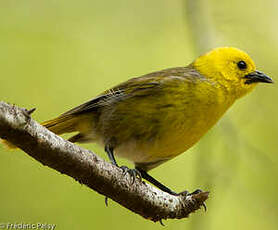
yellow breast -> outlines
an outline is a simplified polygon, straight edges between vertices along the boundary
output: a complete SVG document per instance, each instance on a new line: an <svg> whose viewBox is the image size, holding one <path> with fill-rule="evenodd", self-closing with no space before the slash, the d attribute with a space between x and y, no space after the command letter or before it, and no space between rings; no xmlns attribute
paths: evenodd
<svg viewBox="0 0 278 230"><path fill-rule="evenodd" d="M175 90L175 92L186 90L186 95L181 93L174 96L169 94L163 98L167 103L171 100L174 106L161 106L160 112L156 111L155 114L160 114L160 117L157 117L160 123L159 127L159 131L154 138L146 139L142 138L133 140L125 143L116 151L122 156L129 159L134 162L153 162L165 159L170 159L184 152L196 143L219 119L232 104L234 101L230 96L227 100L225 89L213 85L209 82L198 83L196 88L190 91L186 89ZM152 125L146 122L145 124L150 130ZM181 88L185 86L177 86Z"/></svg>

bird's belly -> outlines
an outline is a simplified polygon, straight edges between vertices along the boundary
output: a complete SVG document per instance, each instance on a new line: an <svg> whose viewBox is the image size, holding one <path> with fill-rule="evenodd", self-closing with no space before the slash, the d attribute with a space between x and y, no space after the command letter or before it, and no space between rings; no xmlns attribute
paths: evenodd
<svg viewBox="0 0 278 230"><path fill-rule="evenodd" d="M138 162L136 163L145 162L154 162L160 160L167 160L171 159L180 154L184 152L195 144L216 122L218 118L215 113L214 116L204 116L204 118L194 120L194 122L191 118L189 123L187 120L182 120L171 123L163 130L155 137L150 140L144 139L139 139L134 138L120 145L115 149L115 153L117 156L125 158L133 162Z"/></svg>
<svg viewBox="0 0 278 230"><path fill-rule="evenodd" d="M154 162L160 160L168 160L182 153L192 146L194 143L190 145L186 143L183 142L179 143L179 146L170 144L174 141L169 140L165 143L159 143L159 141L157 141L155 145L161 144L160 145L159 147L155 147L150 143L141 143L135 140L134 140L127 143L125 143L119 146L115 149L115 155L129 160L133 162L139 163Z"/></svg>

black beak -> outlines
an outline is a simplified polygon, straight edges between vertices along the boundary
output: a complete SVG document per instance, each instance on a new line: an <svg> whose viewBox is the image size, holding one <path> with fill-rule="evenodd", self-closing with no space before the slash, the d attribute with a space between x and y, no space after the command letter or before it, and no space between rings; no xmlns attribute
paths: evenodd
<svg viewBox="0 0 278 230"><path fill-rule="evenodd" d="M245 82L245 84L249 84L261 82L264 83L274 83L272 79L265 74L259 71L255 71L253 72L252 72L244 76L246 77L243 78L248 79Z"/></svg>

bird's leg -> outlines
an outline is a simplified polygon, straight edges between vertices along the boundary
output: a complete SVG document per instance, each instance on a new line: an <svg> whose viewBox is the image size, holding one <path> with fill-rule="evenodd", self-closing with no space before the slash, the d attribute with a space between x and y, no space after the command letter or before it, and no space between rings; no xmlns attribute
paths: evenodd
<svg viewBox="0 0 278 230"><path fill-rule="evenodd" d="M135 168L141 173L142 178L143 178L157 187L163 191L168 193L172 195L178 196L179 195L190 195L197 194L201 192L203 191L200 189L195 190L194 192L190 193L188 191L184 191L179 193L177 193L173 191L161 183L151 176L144 170L138 167Z"/></svg>
<svg viewBox="0 0 278 230"><path fill-rule="evenodd" d="M163 191L168 193L172 195L179 195L179 194L173 191L161 183L151 176L144 170L141 169L137 167L136 168L141 174L142 178L143 178L157 187Z"/></svg>
<svg viewBox="0 0 278 230"><path fill-rule="evenodd" d="M107 154L111 163L114 165L119 167L115 159L114 154L113 148L109 146L105 146L105 151Z"/></svg>
<svg viewBox="0 0 278 230"><path fill-rule="evenodd" d="M142 178L141 173L136 169L130 169L126 166L118 166L117 162L116 161L114 156L114 152L113 148L108 145L106 145L105 148L105 150L112 164L116 166L121 168L123 171L125 176L127 173L131 176L132 180L131 184L133 184L135 180L137 177L141 180Z"/></svg>

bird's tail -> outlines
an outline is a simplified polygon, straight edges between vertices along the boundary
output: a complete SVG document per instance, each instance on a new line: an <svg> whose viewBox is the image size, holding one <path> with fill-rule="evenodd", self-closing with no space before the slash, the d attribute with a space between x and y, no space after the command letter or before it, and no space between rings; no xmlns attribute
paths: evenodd
<svg viewBox="0 0 278 230"><path fill-rule="evenodd" d="M42 125L48 129L56 134L60 134L72 132L76 131L76 129L77 117L75 116L70 115L66 116L60 116L56 118L43 122L40 124Z"/></svg>

